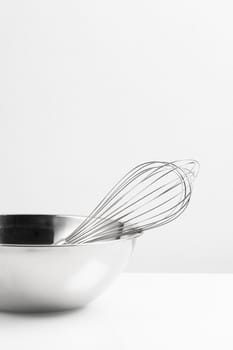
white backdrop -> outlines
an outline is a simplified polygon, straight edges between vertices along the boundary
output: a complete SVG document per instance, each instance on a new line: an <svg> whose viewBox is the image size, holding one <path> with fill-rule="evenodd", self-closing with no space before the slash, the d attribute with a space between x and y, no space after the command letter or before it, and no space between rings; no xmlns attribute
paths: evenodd
<svg viewBox="0 0 233 350"><path fill-rule="evenodd" d="M197 158L201 164L201 170L189 209L179 220L146 234L139 240L129 267L128 271L207 272L233 272L232 186L233 78L233 39L232 2L203 0L192 1L152 0L137 1L127 0L112 1L106 0L20 0L0 1L0 158L1 162L0 185L0 213L50 213L87 214L107 190L130 168L138 163L150 160L169 160L185 158Z"/></svg>

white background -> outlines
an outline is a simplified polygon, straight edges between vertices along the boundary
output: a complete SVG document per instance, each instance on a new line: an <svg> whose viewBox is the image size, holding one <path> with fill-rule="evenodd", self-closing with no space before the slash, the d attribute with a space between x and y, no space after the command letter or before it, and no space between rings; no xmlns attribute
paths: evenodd
<svg viewBox="0 0 233 350"><path fill-rule="evenodd" d="M200 0L195 1L149 0L140 1L124 0L115 1L101 0L38 0L9 0L0 2L0 212L5 213L50 213L87 214L109 188L129 169L138 163L150 160L171 160L185 158L197 158L201 164L201 170L190 207L180 219L167 226L147 233L139 241L127 271L164 272L233 272L232 194L233 68L233 36L232 1L221 1Z"/></svg>
<svg viewBox="0 0 233 350"><path fill-rule="evenodd" d="M233 322L233 278L232 274L179 274L128 273L121 275L110 289L102 296L86 307L75 312L38 314L23 313L13 314L0 312L0 322L1 348L5 350L48 350L52 349L61 350L67 349L72 350L80 349L85 350L95 349L100 350L140 350L145 348L149 350L188 350L220 350L233 350L233 336L232 332Z"/></svg>

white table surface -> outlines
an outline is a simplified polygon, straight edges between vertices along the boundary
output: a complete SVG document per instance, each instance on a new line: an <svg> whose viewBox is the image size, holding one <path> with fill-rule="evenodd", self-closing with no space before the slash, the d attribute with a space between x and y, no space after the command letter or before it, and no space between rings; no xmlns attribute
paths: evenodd
<svg viewBox="0 0 233 350"><path fill-rule="evenodd" d="M233 349L233 275L229 274L125 274L121 275L115 283L100 297L83 309L78 311L54 314L15 314L0 313L0 348L4 350L12 349L43 349L65 349L69 350L88 349L118 349L177 349L181 350L202 349Z"/></svg>

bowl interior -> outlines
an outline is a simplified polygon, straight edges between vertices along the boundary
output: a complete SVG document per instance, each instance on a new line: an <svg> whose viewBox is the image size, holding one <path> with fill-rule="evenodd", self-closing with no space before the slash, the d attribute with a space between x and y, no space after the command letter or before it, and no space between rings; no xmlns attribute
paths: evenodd
<svg viewBox="0 0 233 350"><path fill-rule="evenodd" d="M65 238L72 233L75 228L79 226L81 222L85 219L85 217L75 216L49 215L23 215L18 214L16 215L0 215L0 244L33 245L51 245ZM112 222L111 225L122 227L119 222Z"/></svg>

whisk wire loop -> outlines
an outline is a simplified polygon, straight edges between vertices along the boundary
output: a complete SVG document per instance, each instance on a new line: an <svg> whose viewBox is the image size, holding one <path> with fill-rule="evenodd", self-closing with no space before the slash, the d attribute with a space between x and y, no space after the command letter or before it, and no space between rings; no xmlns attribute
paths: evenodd
<svg viewBox="0 0 233 350"><path fill-rule="evenodd" d="M115 238L137 233L166 224L181 215L188 205L191 197L193 182L198 173L199 167L199 163L193 160L177 160L173 162L150 161L139 165L131 170L113 187L84 221L66 238L65 243L72 244L92 242L99 240Z"/></svg>

